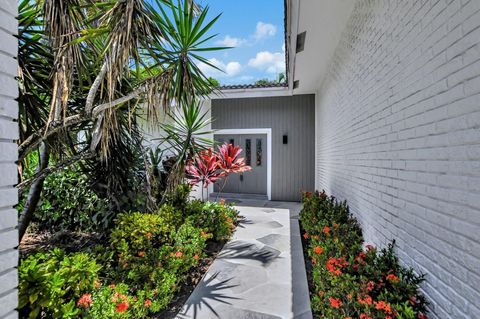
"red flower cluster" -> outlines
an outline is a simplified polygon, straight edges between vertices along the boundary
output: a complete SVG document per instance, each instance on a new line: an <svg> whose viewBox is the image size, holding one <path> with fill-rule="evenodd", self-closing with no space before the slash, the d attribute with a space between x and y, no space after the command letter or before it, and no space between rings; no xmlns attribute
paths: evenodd
<svg viewBox="0 0 480 319"><path fill-rule="evenodd" d="M342 302L340 299L341 298L337 298L329 297L329 299L331 307L336 308L337 308L337 309L341 307L343 303Z"/></svg>
<svg viewBox="0 0 480 319"><path fill-rule="evenodd" d="M77 303L77 307L78 306L82 308L86 308L90 307L90 306L93 302L93 301L90 294L86 293L85 294L81 296Z"/></svg>
<svg viewBox="0 0 480 319"><path fill-rule="evenodd" d="M116 311L120 313L125 312L126 312L129 306L130 305L126 302L121 302L116 305Z"/></svg>
<svg viewBox="0 0 480 319"><path fill-rule="evenodd" d="M326 267L329 272L337 276L342 274L342 268L346 267L349 263L343 257L337 258L332 257L330 258L329 258L326 264Z"/></svg>

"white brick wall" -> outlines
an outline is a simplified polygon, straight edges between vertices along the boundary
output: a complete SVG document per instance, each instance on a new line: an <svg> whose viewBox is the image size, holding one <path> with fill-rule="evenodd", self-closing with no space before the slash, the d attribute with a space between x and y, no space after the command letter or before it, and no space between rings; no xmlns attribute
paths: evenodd
<svg viewBox="0 0 480 319"><path fill-rule="evenodd" d="M17 288L18 282L16 269L18 258L18 252L16 248L18 244L17 219L17 212L13 207L17 202L17 192L14 186L17 182L17 171L15 163L18 153L15 141L18 137L18 125L16 121L18 114L18 106L15 100L18 94L17 84L15 78L17 74L17 63L15 59L17 52L17 39L12 35L17 33L17 0L2 0L0 7L0 126L0 255L0 318L19 318L15 310L17 303Z"/></svg>
<svg viewBox="0 0 480 319"><path fill-rule="evenodd" d="M424 290L430 300L434 318L480 318L480 0L414 0L390 1L358 0L331 64L329 73L317 95L316 118L316 187L348 201L353 212L361 220L367 242L383 246L393 238L397 239L399 256L403 262L428 275Z"/></svg>

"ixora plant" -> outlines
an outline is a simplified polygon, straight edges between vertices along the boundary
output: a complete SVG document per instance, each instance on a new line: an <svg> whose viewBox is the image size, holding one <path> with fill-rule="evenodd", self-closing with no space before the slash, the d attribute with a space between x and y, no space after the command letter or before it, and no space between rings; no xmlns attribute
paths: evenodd
<svg viewBox="0 0 480 319"><path fill-rule="evenodd" d="M211 148L201 151L186 167L186 172L190 185L194 186L195 185L202 184L202 200L204 199L203 189L223 178L223 183L220 192L222 191L227 181L228 177L231 173L240 173L251 170L252 168L246 165L244 158L240 157L242 150L238 145L234 146L231 144L226 143L218 147L218 151L216 152ZM208 197L208 189L207 191L207 199Z"/></svg>
<svg viewBox="0 0 480 319"><path fill-rule="evenodd" d="M386 248L379 251L369 244L363 250L363 238L361 228L357 221L350 213L346 202L340 202L322 192L308 192L303 194L303 208L300 215L301 224L305 232L303 236L307 244L311 267L311 272L314 287L311 293L312 309L317 316L322 318L399 319L427 319L426 312L427 303L423 295L419 291L419 286L424 280L424 276L415 274L413 269L402 267L394 251L394 241Z"/></svg>

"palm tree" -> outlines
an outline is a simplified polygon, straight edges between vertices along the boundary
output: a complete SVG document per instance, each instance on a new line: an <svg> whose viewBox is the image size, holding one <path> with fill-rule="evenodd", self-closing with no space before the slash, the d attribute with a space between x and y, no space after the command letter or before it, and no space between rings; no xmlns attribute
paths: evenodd
<svg viewBox="0 0 480 319"><path fill-rule="evenodd" d="M48 174L73 163L94 159L106 162L112 157L113 146L118 145L125 128L131 127L140 103L145 106L149 119L155 120L158 110L163 109L168 113L174 104L181 107L195 104L196 99L211 92L212 84L202 73L197 65L199 61L214 66L206 59L201 56L202 52L225 49L220 47L204 47L213 36L206 35L219 16L207 21L208 7L200 8L188 0L174 2L170 0L22 0L19 6L20 121L21 135L19 143L19 161L25 165L27 156L40 150L42 156L35 174L18 185L20 191L30 190L20 223L20 239L25 232L40 196L44 179Z"/></svg>

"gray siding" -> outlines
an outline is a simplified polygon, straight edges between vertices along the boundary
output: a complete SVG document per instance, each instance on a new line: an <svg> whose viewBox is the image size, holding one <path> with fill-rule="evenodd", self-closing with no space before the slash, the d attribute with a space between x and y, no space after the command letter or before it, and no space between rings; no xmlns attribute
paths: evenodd
<svg viewBox="0 0 480 319"><path fill-rule="evenodd" d="M480 1L442 1L434 0L376 1L362 0L357 3L331 65L331 70L317 96L317 129L316 186L342 199L347 199L353 212L363 225L366 242L384 245L393 238L397 238L398 252L402 261L427 274L427 280L423 287L431 304L432 313L428 318L480 318Z"/></svg>
<svg viewBox="0 0 480 319"><path fill-rule="evenodd" d="M15 141L18 137L18 124L15 120L18 116L18 106L15 100L18 94L17 83L15 79L17 72L17 63L14 58L17 54L17 39L12 35L17 33L17 0L3 0L0 9L0 41L2 45L0 49L0 177L0 297L0 318L19 318L15 310L18 301L17 290L18 281L16 268L18 260L18 252L16 248L18 244L17 219L17 212L13 207L17 202L17 191L14 187L17 182L17 171L15 163L18 153Z"/></svg>
<svg viewBox="0 0 480 319"><path fill-rule="evenodd" d="M314 190L314 151L315 143L314 139L315 129L314 113L315 95L298 95L300 96L232 99L226 99L212 100L212 129L258 128L272 128L272 200L299 201L301 190ZM288 134L288 144L284 145L282 139L283 134Z"/></svg>

